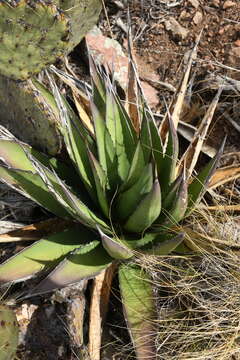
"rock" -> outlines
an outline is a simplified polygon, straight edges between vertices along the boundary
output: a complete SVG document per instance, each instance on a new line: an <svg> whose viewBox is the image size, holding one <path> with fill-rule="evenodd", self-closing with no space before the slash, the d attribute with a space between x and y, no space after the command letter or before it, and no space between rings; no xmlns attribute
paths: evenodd
<svg viewBox="0 0 240 360"><path fill-rule="evenodd" d="M223 7L224 10L228 9L236 5L235 2L231 1L232 0L228 0L224 2Z"/></svg>
<svg viewBox="0 0 240 360"><path fill-rule="evenodd" d="M240 39L237 39L234 43L235 46L240 47Z"/></svg>
<svg viewBox="0 0 240 360"><path fill-rule="evenodd" d="M189 32L189 30L188 30L178 23L178 21L174 19L176 18L170 17L164 22L165 28L165 29L171 33L173 37L179 38L181 39L185 39L187 36Z"/></svg>
<svg viewBox="0 0 240 360"><path fill-rule="evenodd" d="M120 86L126 91L127 82L128 76L128 57L125 55L121 46L116 40L109 38L103 35L101 31L96 27L86 35L86 39L87 45L90 51L93 55L95 59L99 64L104 65L108 68L112 69L112 66L114 69L114 75ZM148 102L149 106L153 108L157 106L159 102L158 94L157 90L146 81L141 81L145 96ZM145 73L148 68L147 64L143 64L141 60L136 55L135 60L137 63L140 77L153 82L159 80L158 76L154 73L152 69L147 72L147 77Z"/></svg>
<svg viewBox="0 0 240 360"><path fill-rule="evenodd" d="M211 3L211 5L217 8L220 6L220 1L218 0L212 0Z"/></svg>
<svg viewBox="0 0 240 360"><path fill-rule="evenodd" d="M197 0L188 0L188 1L193 7L197 9L199 6L199 1Z"/></svg>
<svg viewBox="0 0 240 360"><path fill-rule="evenodd" d="M228 56L228 60L229 64L233 67L239 67L240 65L240 47L233 47L229 52Z"/></svg>
<svg viewBox="0 0 240 360"><path fill-rule="evenodd" d="M197 11L193 18L193 21L195 25L197 25L201 23L203 19L203 16L201 12L199 11Z"/></svg>

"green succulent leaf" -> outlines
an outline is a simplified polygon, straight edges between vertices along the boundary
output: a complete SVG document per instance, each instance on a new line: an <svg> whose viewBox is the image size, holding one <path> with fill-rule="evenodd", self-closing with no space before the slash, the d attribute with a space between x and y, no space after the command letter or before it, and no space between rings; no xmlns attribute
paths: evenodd
<svg viewBox="0 0 240 360"><path fill-rule="evenodd" d="M100 69L96 64L91 55L89 55L89 61L91 77L93 97L93 101L97 106L101 114L105 114L106 108L106 89L105 84L103 80L103 74Z"/></svg>
<svg viewBox="0 0 240 360"><path fill-rule="evenodd" d="M158 217L161 211L161 193L160 186L158 180L155 181L151 190L141 201L135 210L130 216L126 222L124 226L125 230L131 232L135 232L137 233L142 232L152 225L152 224Z"/></svg>
<svg viewBox="0 0 240 360"><path fill-rule="evenodd" d="M96 241L84 247L80 247L67 256L37 287L33 289L32 294L45 293L53 290L57 288L61 288L80 281L80 280L93 278L99 273L106 268L112 263L112 259L107 253L104 249L99 242Z"/></svg>
<svg viewBox="0 0 240 360"><path fill-rule="evenodd" d="M120 194L116 200L116 212L119 219L125 219L131 215L145 195L151 191L153 184L153 172L152 165L148 164L143 170L141 176L139 176L138 181L132 185L129 189Z"/></svg>
<svg viewBox="0 0 240 360"><path fill-rule="evenodd" d="M112 171L114 163L115 165L116 163L116 150L114 147L114 145L106 125L104 117L100 112L94 102L91 102L91 109L93 117L97 145L98 151L98 157L100 164L104 171L108 174Z"/></svg>
<svg viewBox="0 0 240 360"><path fill-rule="evenodd" d="M137 144L137 136L131 120L125 110L120 101L118 97L113 93L113 101L112 105L113 109L113 114L115 121L116 135L115 142L115 146L118 165L118 173L121 180L125 181L127 177L129 172L130 166Z"/></svg>
<svg viewBox="0 0 240 360"><path fill-rule="evenodd" d="M47 168L42 165L32 157L32 161L37 172L44 182L48 188L49 192L53 194L61 205L68 211L70 215L81 223L92 228L96 229L97 226L102 227L105 231L109 231L108 225L99 217L77 196L72 191L57 175L55 172L52 172Z"/></svg>
<svg viewBox="0 0 240 360"><path fill-rule="evenodd" d="M128 175L126 180L122 185L120 191L125 191L131 187L137 182L144 171L144 167L147 165L144 159L144 156L142 146L140 140L138 143L130 166Z"/></svg>
<svg viewBox="0 0 240 360"><path fill-rule="evenodd" d="M182 233L181 233L174 237L171 235L169 236L171 236L170 240L166 234L165 235L166 240L156 241L156 238L155 240L156 244L150 249L143 251L146 253L150 255L161 256L166 256L173 252L180 244L182 244L184 238L184 234Z"/></svg>
<svg viewBox="0 0 240 360"><path fill-rule="evenodd" d="M156 312L153 291L151 284L151 280L146 272L135 266L126 265L122 265L119 270L119 281L123 307L127 324L138 359L155 359L156 350L154 345L155 339L153 335L156 331L154 324L155 312Z"/></svg>
<svg viewBox="0 0 240 360"><path fill-rule="evenodd" d="M98 162L92 153L89 150L89 156L94 176L97 193L98 201L102 210L104 214L108 219L109 216L109 207L107 197L107 186L108 184L106 175Z"/></svg>
<svg viewBox="0 0 240 360"><path fill-rule="evenodd" d="M102 244L104 248L111 257L115 259L126 259L130 258L134 255L131 249L127 244L128 243L120 240L115 237L110 237L102 232L100 229L99 231L102 240Z"/></svg>
<svg viewBox="0 0 240 360"><path fill-rule="evenodd" d="M15 359L18 345L19 330L16 316L13 310L6 306L1 304L0 307L0 360L10 360Z"/></svg>
<svg viewBox="0 0 240 360"><path fill-rule="evenodd" d="M66 218L70 217L69 213L64 206L63 206L58 202L53 194L49 193L48 188L44 182L38 174L20 170L12 169L0 165L0 174L1 180L24 195L28 197L49 211L61 217Z"/></svg>
<svg viewBox="0 0 240 360"><path fill-rule="evenodd" d="M61 122L61 129L68 152L69 155L73 163L77 170L80 177L92 199L95 200L96 191L95 186L93 179L93 175L91 165L89 160L87 148L88 150L88 146L92 152L95 153L94 144L93 140L88 132L81 123L73 111L61 95L55 84L52 81L52 87L54 91L55 98L59 109Z"/></svg>
<svg viewBox="0 0 240 360"><path fill-rule="evenodd" d="M31 277L42 271L46 272L52 269L70 253L74 250L86 246L90 241L94 241L94 234L86 229L79 226L74 226L72 228L40 240L29 246L12 257L0 265L0 283L4 283L21 281Z"/></svg>
<svg viewBox="0 0 240 360"><path fill-rule="evenodd" d="M175 198L171 205L168 209L165 208L162 212L160 216L157 220L155 224L155 230L157 223L161 224L160 229L160 230L164 228L166 229L173 226L178 224L185 216L185 214L188 204L188 185L184 174L181 179L181 184L180 182L179 187L175 194Z"/></svg>
<svg viewBox="0 0 240 360"><path fill-rule="evenodd" d="M168 139L166 149L162 163L158 165L160 169L159 177L162 193L165 197L168 191L169 191L169 187L175 179L176 175L176 168L178 157L178 138L176 130L170 116L169 117L169 128Z"/></svg>

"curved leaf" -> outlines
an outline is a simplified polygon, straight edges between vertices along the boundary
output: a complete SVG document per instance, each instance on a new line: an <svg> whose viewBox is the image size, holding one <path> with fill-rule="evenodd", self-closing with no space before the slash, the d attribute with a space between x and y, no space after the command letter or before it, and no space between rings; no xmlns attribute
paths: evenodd
<svg viewBox="0 0 240 360"><path fill-rule="evenodd" d="M122 265L119 270L119 281L123 307L127 324L137 356L137 359L143 359L155 360L156 358L155 339L154 334L156 334L156 330L154 324L156 313L153 290L151 284L151 280L146 272L145 272L140 268L127 265Z"/></svg>
<svg viewBox="0 0 240 360"><path fill-rule="evenodd" d="M158 180L155 180L152 189L141 201L135 210L130 216L124 226L125 229L130 232L141 232L145 230L152 225L152 224L158 217L161 211L161 193L160 186Z"/></svg>
<svg viewBox="0 0 240 360"><path fill-rule="evenodd" d="M78 226L45 238L40 240L29 246L12 257L2 264L0 266L0 283L21 281L31 277L41 271L48 271L55 267L66 255L75 249L85 245L90 241L96 239L95 235L86 229Z"/></svg>
<svg viewBox="0 0 240 360"><path fill-rule="evenodd" d="M109 256L103 248L100 243L95 242L96 247L92 247L87 251L83 248L77 249L70 255L65 259L31 292L31 295L34 294L44 293L55 289L64 287L74 283L78 282L83 279L87 279L95 277L99 273L110 265L112 261L111 257Z"/></svg>

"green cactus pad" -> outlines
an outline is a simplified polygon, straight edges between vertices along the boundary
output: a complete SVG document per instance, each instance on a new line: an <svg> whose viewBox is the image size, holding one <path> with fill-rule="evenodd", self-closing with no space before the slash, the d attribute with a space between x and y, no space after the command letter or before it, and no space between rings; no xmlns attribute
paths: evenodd
<svg viewBox="0 0 240 360"><path fill-rule="evenodd" d="M1 110L0 117L0 123L12 131L13 134L22 140L51 155L55 155L61 150L61 139L58 127L58 116L54 110L54 104L51 100L51 98L46 89L40 92L33 84L31 80L23 81L16 81L0 76L0 106Z"/></svg>
<svg viewBox="0 0 240 360"><path fill-rule="evenodd" d="M98 19L102 6L102 0L59 0L57 3L59 7L63 10L70 20L71 31L70 44L70 50L76 46L86 34L96 23Z"/></svg>
<svg viewBox="0 0 240 360"><path fill-rule="evenodd" d="M25 79L36 73L40 72L47 64L53 63L56 59L67 51L70 33L70 27L68 17L58 10L58 8L50 2L46 2L42 0L36 1L18 0L20 1L0 1L0 73L8 77L18 79Z"/></svg>
<svg viewBox="0 0 240 360"><path fill-rule="evenodd" d="M19 79L24 80L39 72L49 64L54 63L56 59L69 52L78 44L86 33L97 21L101 8L101 0L62 0L53 2L41 0L20 0L16 1L10 0L0 0L0 73L5 76L15 79Z"/></svg>
<svg viewBox="0 0 240 360"><path fill-rule="evenodd" d="M13 360L15 355L18 343L18 327L16 317L13 311L8 308L8 307L1 305L0 306L0 360Z"/></svg>

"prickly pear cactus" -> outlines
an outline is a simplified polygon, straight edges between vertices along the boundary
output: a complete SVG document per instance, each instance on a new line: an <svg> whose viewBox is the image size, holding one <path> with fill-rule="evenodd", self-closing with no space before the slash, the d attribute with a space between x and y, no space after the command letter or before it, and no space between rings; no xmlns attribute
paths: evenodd
<svg viewBox="0 0 240 360"><path fill-rule="evenodd" d="M8 307L1 305L0 306L0 360L13 360L15 355L18 343L18 327L16 317L12 310L11 311Z"/></svg>
<svg viewBox="0 0 240 360"><path fill-rule="evenodd" d="M22 0L0 0L0 73L8 77L16 79L25 79L39 72L49 64L54 63L57 58L70 51L82 38L97 20L101 7L101 0L72 0L68 1ZM63 9L60 9L62 5Z"/></svg>
<svg viewBox="0 0 240 360"><path fill-rule="evenodd" d="M52 155L56 155L61 149L61 140L60 133L58 129L58 118L57 111L54 111L54 101L48 91L42 87L41 91L38 90L31 80L23 81L16 81L0 76L0 107L1 111L0 116L0 122L17 136L22 140L38 148L39 149Z"/></svg>
<svg viewBox="0 0 240 360"><path fill-rule="evenodd" d="M90 29L95 25L98 19L102 6L102 0L59 0L57 3L60 8L64 10L65 14L69 16L70 22L71 32L70 45L70 49L76 46Z"/></svg>
<svg viewBox="0 0 240 360"><path fill-rule="evenodd" d="M43 67L53 62L67 50L70 28L69 21L65 15L59 11L55 5L41 1L33 1L22 0L18 1L0 1L0 73L8 77L19 79L25 79L33 74L41 71Z"/></svg>

